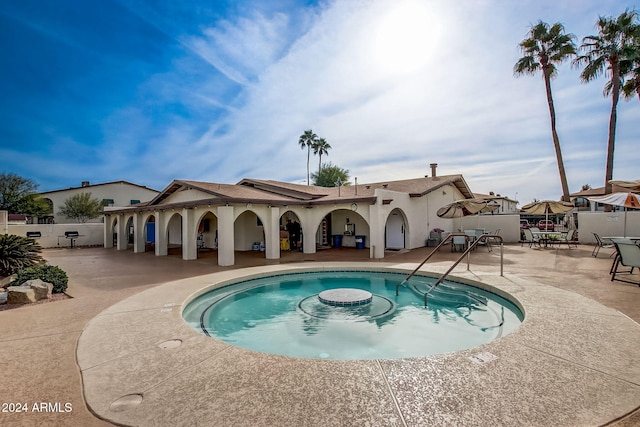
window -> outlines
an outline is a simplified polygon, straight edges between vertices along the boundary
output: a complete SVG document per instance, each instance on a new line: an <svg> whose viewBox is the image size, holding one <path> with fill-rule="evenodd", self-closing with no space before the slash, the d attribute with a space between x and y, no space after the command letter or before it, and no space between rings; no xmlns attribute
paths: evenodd
<svg viewBox="0 0 640 427"><path fill-rule="evenodd" d="M129 201L131 202L129 203L132 205L141 203L140 202L140 200L133 199Z"/></svg>
<svg viewBox="0 0 640 427"><path fill-rule="evenodd" d="M112 199L103 199L102 201L102 205L105 206L113 206L114 204L114 200Z"/></svg>

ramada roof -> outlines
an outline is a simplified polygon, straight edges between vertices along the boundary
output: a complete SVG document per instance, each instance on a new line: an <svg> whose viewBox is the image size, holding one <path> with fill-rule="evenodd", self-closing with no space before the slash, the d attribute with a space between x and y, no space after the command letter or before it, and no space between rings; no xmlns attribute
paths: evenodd
<svg viewBox="0 0 640 427"><path fill-rule="evenodd" d="M186 207L198 206L206 203L214 205L237 203L246 203L267 204L275 206L296 205L309 206L340 203L357 203L374 204L377 200L375 192L378 189L402 193L408 193L410 197L421 197L446 185L454 185L467 198L473 198L473 194L461 174L448 176L432 177L333 187L323 187L289 183L271 180L249 179L243 179L236 184L230 184L185 180L174 180L151 201L135 205L135 209L152 210L161 207L165 208ZM166 203L167 199L176 192L186 190L197 190L211 196L202 197L195 200ZM116 212L121 209L108 210L112 212Z"/></svg>

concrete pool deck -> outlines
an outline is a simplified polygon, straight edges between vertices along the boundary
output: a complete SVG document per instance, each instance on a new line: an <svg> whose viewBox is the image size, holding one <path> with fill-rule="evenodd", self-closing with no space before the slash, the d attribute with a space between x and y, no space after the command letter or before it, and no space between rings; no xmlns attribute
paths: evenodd
<svg viewBox="0 0 640 427"><path fill-rule="evenodd" d="M261 354L229 346L193 332L180 318L180 307L187 296L214 281L236 277L243 272L212 266L211 260L183 261L178 258L101 249L57 250L44 253L51 264L63 267L70 274L70 300L0 312L2 330L0 354L10 375L0 386L5 401L73 402L72 413L0 413L1 425L110 425L92 415L127 425L233 425L237 426L306 425L408 425L532 425L536 426L639 425L640 387L640 287L608 280L611 261L604 253L597 259L590 257L591 247L582 246L577 249L538 250L516 245L505 247L505 277L500 277L497 253L482 249L471 255L471 271L462 263L453 275L487 283L509 292L524 304L527 319L517 331L489 345L452 354L404 360L357 361L306 360ZM238 261L253 273L289 269L333 266L335 259L351 259L369 267L413 268L430 251L429 247L405 253L390 254L383 262L362 260L362 251L325 251L314 256L288 253L278 264L249 255ZM440 272L446 270L456 255L444 250L422 270ZM37 372L20 368L26 360L38 360ZM484 352L496 357L481 364ZM322 261L305 264L312 257Z"/></svg>

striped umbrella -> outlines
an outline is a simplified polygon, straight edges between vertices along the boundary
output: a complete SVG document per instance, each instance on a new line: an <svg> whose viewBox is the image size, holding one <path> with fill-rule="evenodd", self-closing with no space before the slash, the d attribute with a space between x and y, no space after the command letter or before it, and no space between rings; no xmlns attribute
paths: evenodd
<svg viewBox="0 0 640 427"><path fill-rule="evenodd" d="M589 200L594 202L627 208L636 209L640 209L640 194L633 193L629 192L620 192L608 194L604 196L592 197L588 197ZM626 210L625 208L624 222L624 226L623 231L626 237L626 225L627 219Z"/></svg>

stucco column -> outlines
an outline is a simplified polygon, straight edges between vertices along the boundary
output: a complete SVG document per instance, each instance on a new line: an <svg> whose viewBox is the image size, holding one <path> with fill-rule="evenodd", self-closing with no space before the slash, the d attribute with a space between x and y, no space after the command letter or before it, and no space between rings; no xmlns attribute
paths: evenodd
<svg viewBox="0 0 640 427"><path fill-rule="evenodd" d="M234 238L234 210L233 206L220 206L218 209L218 265L223 266L230 266L235 264L234 254L235 245Z"/></svg>
<svg viewBox="0 0 640 427"><path fill-rule="evenodd" d="M305 209L305 213L304 217L301 217L300 220L302 225L303 241L303 253L308 254L312 254L316 253L316 235L317 229L313 229L312 224L316 223L314 214L317 209Z"/></svg>
<svg viewBox="0 0 640 427"><path fill-rule="evenodd" d="M145 233L142 214L138 213L134 213L133 219L134 227L134 253L145 252Z"/></svg>
<svg viewBox="0 0 640 427"><path fill-rule="evenodd" d="M127 250L128 235L126 229L125 217L123 214L119 214L117 218L117 250Z"/></svg>
<svg viewBox="0 0 640 427"><path fill-rule="evenodd" d="M385 224L382 220L381 215L382 217L381 206L374 204L369 206L370 240L370 258L377 258L379 259L384 258L385 240Z"/></svg>
<svg viewBox="0 0 640 427"><path fill-rule="evenodd" d="M194 208L184 208L182 214L182 254L183 260L193 260L197 259L196 227L194 220Z"/></svg>
<svg viewBox="0 0 640 427"><path fill-rule="evenodd" d="M155 225L155 256L164 256L168 255L168 236L166 231L167 225L165 224L166 220L166 215L164 211L158 211L154 213L156 218Z"/></svg>
<svg viewBox="0 0 640 427"><path fill-rule="evenodd" d="M112 215L104 215L104 230L103 228L104 235L104 240L103 244L104 248L113 248L113 221L115 217Z"/></svg>
<svg viewBox="0 0 640 427"><path fill-rule="evenodd" d="M280 255L279 212L279 208L275 207L271 207L268 212L267 223L264 224L265 240L265 255L267 259L279 259Z"/></svg>

